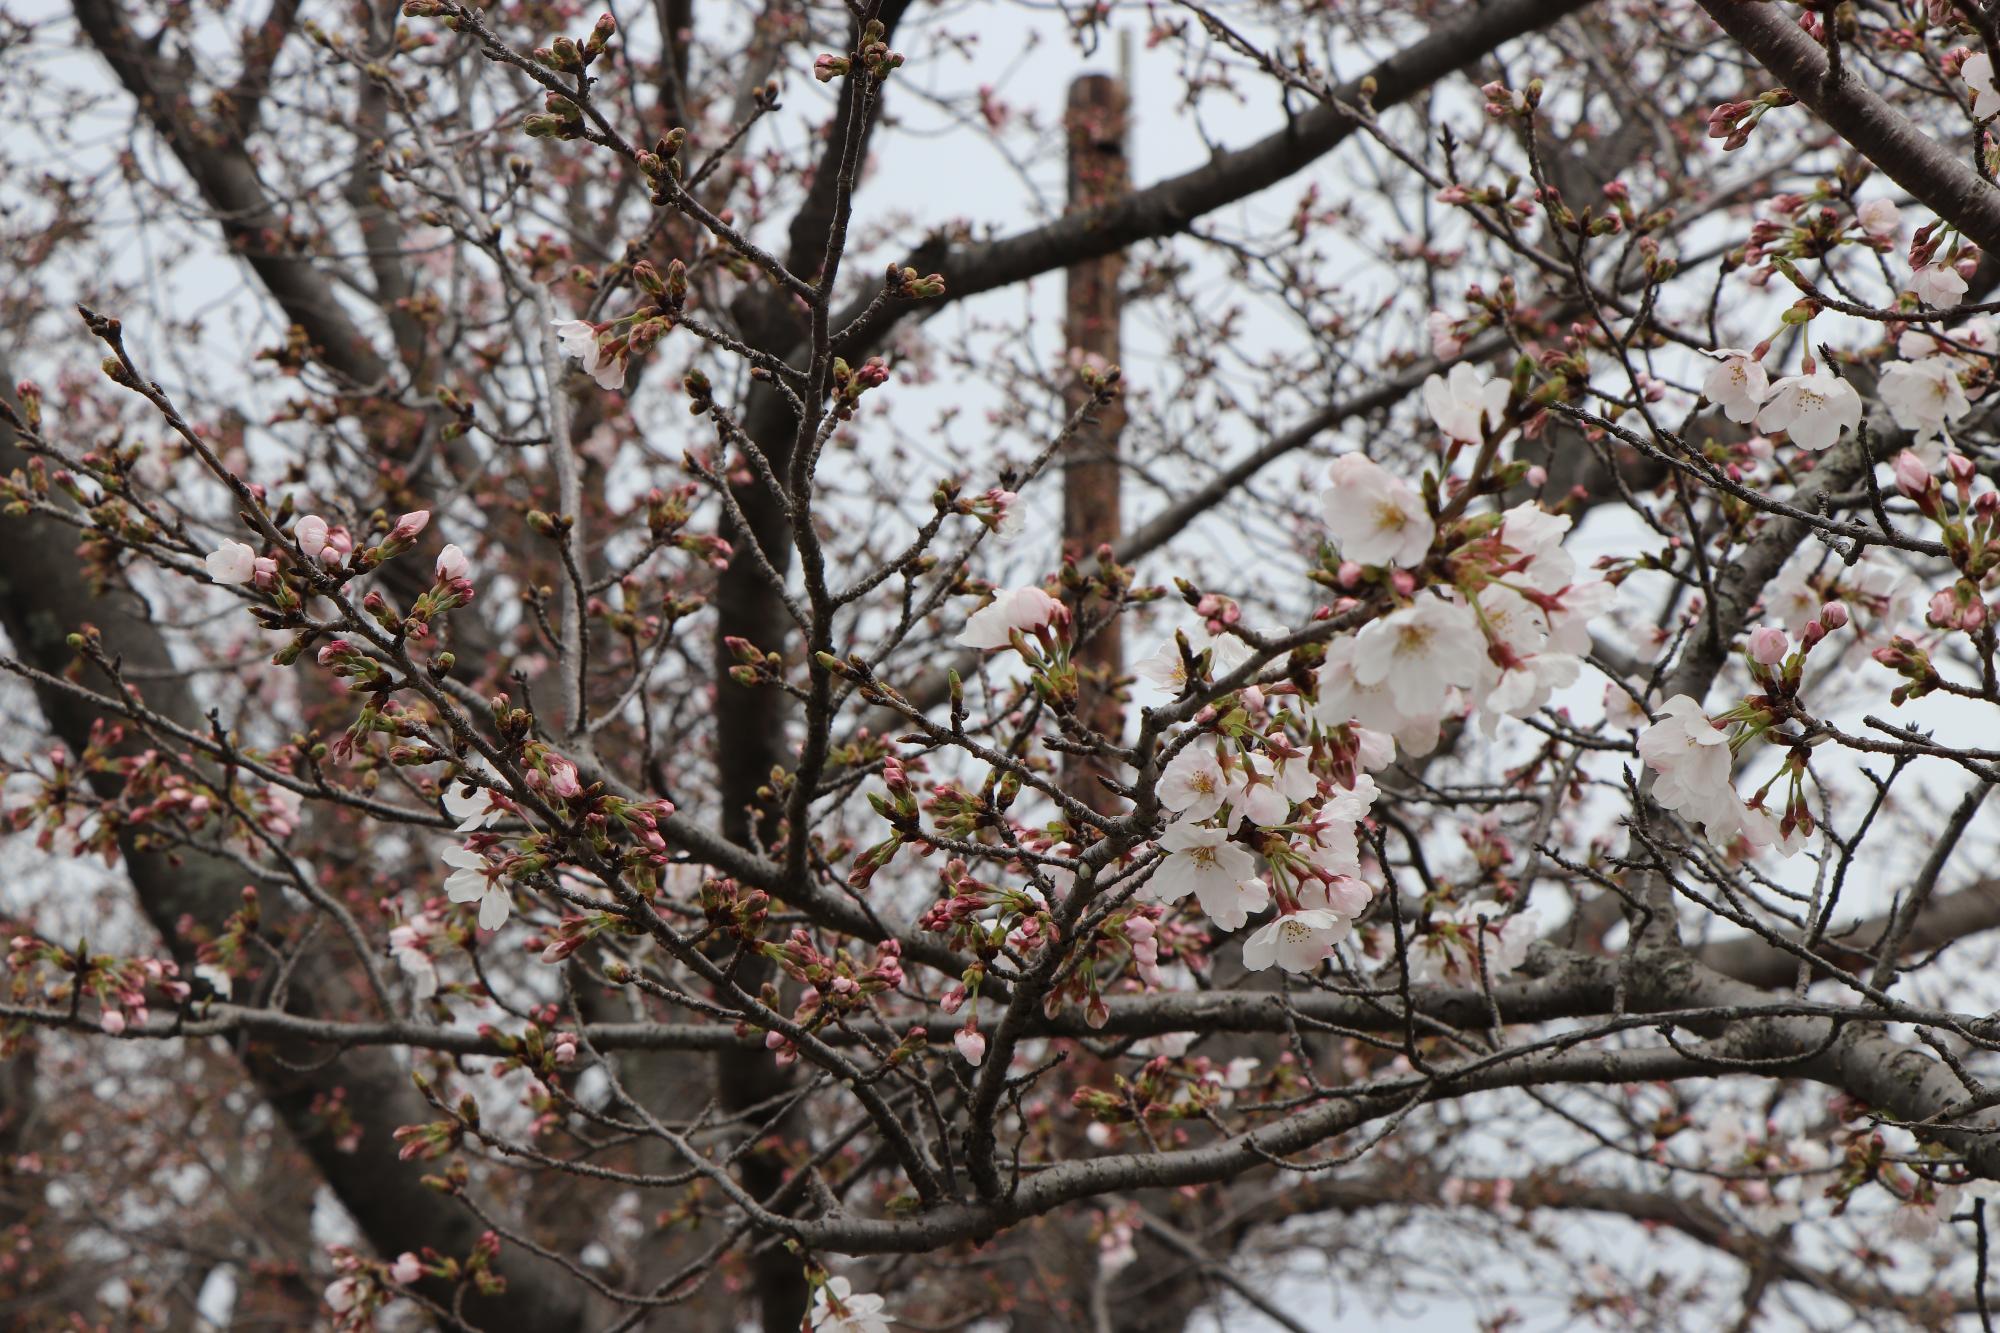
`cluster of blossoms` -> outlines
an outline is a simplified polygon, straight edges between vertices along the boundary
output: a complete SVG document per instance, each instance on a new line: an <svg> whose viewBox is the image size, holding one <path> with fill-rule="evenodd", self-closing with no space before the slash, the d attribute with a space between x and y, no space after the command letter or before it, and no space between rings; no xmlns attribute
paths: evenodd
<svg viewBox="0 0 2000 1333"><path fill-rule="evenodd" d="M1710 839L1725 844L1739 837L1753 847L1774 847L1787 856L1798 850L1817 827L1805 795L1807 743L1801 735L1784 730L1784 723L1804 718L1797 698L1808 656L1851 622L1845 604L1830 600L1805 624L1795 644L1785 628L1764 624L1750 631L1742 650L1752 681L1752 693L1719 717L1721 727L1704 712L1699 701L1683 693L1666 699L1638 737L1638 755L1654 775L1650 796L1662 807L1704 826ZM1738 796L1731 775L1743 748L1760 738L1789 749L1782 767L1746 802ZM1789 791L1783 810L1774 816L1765 806L1769 793L1781 778L1789 780Z"/></svg>
<svg viewBox="0 0 2000 1333"><path fill-rule="evenodd" d="M304 561L330 571L364 571L408 550L429 524L431 511L416 509L399 517L377 545L362 549L357 560L355 539L346 527L330 524L321 515L302 515L293 526L292 539ZM260 555L255 547L227 538L203 559L210 579L221 585L251 585L268 590L275 587L281 559L291 553L281 546L277 555ZM437 577L445 583L467 579L470 570L460 549L451 545L446 551L453 554L449 564L441 556Z"/></svg>
<svg viewBox="0 0 2000 1333"><path fill-rule="evenodd" d="M1616 589L1604 580L1582 580L1562 541L1570 522L1529 502L1496 514L1468 515L1436 505L1361 454L1337 458L1323 500L1324 517L1340 558L1332 577L1341 595L1325 613L1365 623L1329 642L1308 693L1296 680L1245 688L1210 708L1167 748L1153 791L1171 820L1156 840L1157 858L1140 901L1168 906L1192 897L1213 927L1234 932L1271 912L1242 942L1244 965L1307 973L1332 957L1375 897L1363 874L1361 829L1378 794L1373 777L1402 748L1420 754L1434 747L1444 720L1477 714L1489 731L1500 717L1530 715L1580 676L1591 621L1611 608ZM1519 965L1533 932L1532 921L1487 902L1440 914L1413 964L1430 979L1463 981L1483 964L1494 973ZM1251 658L1245 638L1231 631L1239 612L1226 598L1189 596L1204 619L1199 629L1177 634L1137 666L1138 673L1175 693L1227 674ZM1002 591L973 616L958 641L983 649L1015 648L1034 669L1062 660L1068 625L1064 604L1037 587ZM1510 424L1511 387L1463 364L1426 385L1426 404L1454 446L1493 442ZM1135 914L1121 923L1140 981L1158 985L1158 924ZM926 928L947 928L954 914L990 907L1004 895L958 888L935 908ZM1034 913L1023 892L1017 936L1034 925Z"/></svg>
<svg viewBox="0 0 2000 1333"><path fill-rule="evenodd" d="M1444 718L1478 712L1483 722L1532 712L1577 677L1589 645L1588 622L1608 609L1616 590L1602 581L1577 582L1574 562L1560 544L1569 522L1526 503L1500 515L1455 519L1440 544L1439 522L1416 493L1367 458L1351 454L1336 460L1323 505L1329 533L1340 550L1338 614L1356 614L1369 604L1378 612L1356 633L1334 638L1316 675L1316 698L1281 726L1239 728L1226 744L1191 743L1161 772L1160 800L1180 817L1159 840L1168 857L1153 881L1153 893L1172 900L1192 890L1215 925L1234 930L1275 900L1279 914L1244 941L1245 966L1309 970L1331 954L1373 897L1360 875L1358 827L1377 795L1368 772L1386 766L1398 745L1419 754L1433 747ZM1504 420L1506 385L1483 383L1463 364L1449 381L1433 380L1426 395L1442 430L1467 441ZM1505 929L1504 967L1518 964L1529 931L1525 923ZM1434 945L1440 977L1450 970L1444 955L1461 932L1440 925ZM1258 830L1251 841L1271 878L1255 875L1252 851L1232 836L1239 822Z"/></svg>
<svg viewBox="0 0 2000 1333"><path fill-rule="evenodd" d="M1799 447L1816 452L1832 447L1844 430L1858 429L1864 408L1855 387L1823 367L1811 365L1802 373L1772 382L1760 361L1768 345L1753 349L1720 348L1706 353L1717 361L1704 380L1702 393L1733 421L1769 432L1784 431Z"/></svg>

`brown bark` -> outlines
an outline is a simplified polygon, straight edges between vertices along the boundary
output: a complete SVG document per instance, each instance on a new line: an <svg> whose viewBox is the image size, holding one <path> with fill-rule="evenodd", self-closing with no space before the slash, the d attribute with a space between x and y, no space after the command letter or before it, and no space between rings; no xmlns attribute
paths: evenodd
<svg viewBox="0 0 2000 1333"><path fill-rule="evenodd" d="M1063 556L1087 573L1095 567L1098 551L1117 542L1123 531L1119 439L1127 418L1122 399L1113 399L1074 433L1063 454L1064 495ZM1121 82L1110 75L1094 74L1078 78L1070 88L1066 117L1069 147L1068 198L1071 211L1082 215L1106 207L1129 191L1128 96ZM1101 370L1118 364L1121 353L1123 251L1116 251L1072 265L1067 271L1065 338L1068 355L1082 364L1069 368L1066 408L1072 416L1091 399L1080 372L1085 365ZM1079 595L1071 605L1080 639L1072 659L1080 679L1079 719L1091 730L1116 742L1123 729L1119 679L1123 669L1121 631L1113 603L1097 595ZM1071 755L1063 778L1070 795L1104 812L1117 802L1098 778L1116 776L1102 756Z"/></svg>

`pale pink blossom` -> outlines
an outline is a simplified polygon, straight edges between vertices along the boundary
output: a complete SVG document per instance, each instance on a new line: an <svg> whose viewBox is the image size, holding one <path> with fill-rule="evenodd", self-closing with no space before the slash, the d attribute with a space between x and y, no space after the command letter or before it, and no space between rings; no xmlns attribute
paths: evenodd
<svg viewBox="0 0 2000 1333"><path fill-rule="evenodd" d="M1508 917L1500 904L1487 899L1463 907L1433 915L1433 930L1412 940L1408 955L1409 974L1413 982L1475 986L1480 982L1482 959L1486 978L1497 978L1520 967L1538 931L1535 915L1527 911Z"/></svg>
<svg viewBox="0 0 2000 1333"><path fill-rule="evenodd" d="M392 955L399 967L410 980L415 998L422 1000L431 998L438 990L439 981L434 962L426 946L435 924L428 915L420 914L407 923L393 928L388 937Z"/></svg>
<svg viewBox="0 0 2000 1333"><path fill-rule="evenodd" d="M1210 877L1203 877L1195 886L1196 897L1204 913L1221 929L1232 931L1242 928L1250 916L1265 909L1270 903L1269 887L1263 879L1252 875L1231 885Z"/></svg>
<svg viewBox="0 0 2000 1333"><path fill-rule="evenodd" d="M459 833L469 833L495 824L505 815L505 809L494 800L493 793L486 787L453 782L446 785L442 793L442 803L448 815L461 821L456 828Z"/></svg>
<svg viewBox="0 0 2000 1333"><path fill-rule="evenodd" d="M225 538L216 550L206 556L204 562L210 578L218 584L238 585L250 582L256 571L257 553L249 545Z"/></svg>
<svg viewBox="0 0 2000 1333"><path fill-rule="evenodd" d="M1181 631L1197 661L1205 651L1209 657L1209 676L1216 677L1226 675L1248 660L1251 649L1241 640L1231 635L1210 633L1203 624ZM1177 638L1169 636L1152 654L1136 663L1133 669L1138 676L1177 696L1185 689L1188 682L1185 664Z"/></svg>
<svg viewBox="0 0 2000 1333"><path fill-rule="evenodd" d="M1899 426L1916 434L1920 440L1936 437L1944 428L1969 414L1970 406L1959 377L1961 367L1954 357L1935 356L1916 361L1894 361L1882 371L1878 393Z"/></svg>
<svg viewBox="0 0 2000 1333"><path fill-rule="evenodd" d="M326 1288L323 1298L327 1306L336 1314L345 1314L357 1305L363 1293L363 1285L357 1277L349 1276L337 1279Z"/></svg>
<svg viewBox="0 0 2000 1333"><path fill-rule="evenodd" d="M569 799L581 795L582 789L579 772L574 763L558 755L550 755L546 761L549 790L559 798Z"/></svg>
<svg viewBox="0 0 2000 1333"><path fill-rule="evenodd" d="M954 1044L960 1055L968 1064L976 1067L983 1061L986 1051L987 1041L976 1027L969 1023L954 1034Z"/></svg>
<svg viewBox="0 0 2000 1333"><path fill-rule="evenodd" d="M627 367L627 357L607 352L596 326L587 321L572 319L552 322L562 355L578 359L583 370L603 389L613 391L623 389Z"/></svg>
<svg viewBox="0 0 2000 1333"><path fill-rule="evenodd" d="M1443 700L1433 709L1413 712L1400 707L1388 684L1379 680L1363 685L1356 676L1357 639L1343 636L1330 643L1317 677L1317 699L1313 715L1325 728L1357 723L1378 738L1387 736L1408 755L1426 755L1437 743L1442 720Z"/></svg>
<svg viewBox="0 0 2000 1333"><path fill-rule="evenodd" d="M1332 911L1351 919L1360 917L1373 899L1373 889L1364 880L1350 874L1334 874L1327 880L1308 883L1300 891L1298 897L1302 906Z"/></svg>
<svg viewBox="0 0 2000 1333"><path fill-rule="evenodd" d="M1355 681L1365 687L1385 685L1398 712L1407 716L1425 716L1441 712L1447 688L1474 685L1485 654L1485 642L1470 608L1440 596L1424 595L1409 606L1364 626L1357 635L1353 665Z"/></svg>
<svg viewBox="0 0 2000 1333"><path fill-rule="evenodd" d="M1863 202L1857 209L1857 219L1866 234L1878 240L1891 240L1899 234L1901 227L1900 211L1892 200L1882 197L1876 197Z"/></svg>
<svg viewBox="0 0 2000 1333"><path fill-rule="evenodd" d="M1647 726L1650 720L1644 709L1634 698L1633 693L1614 681L1606 685L1604 693L1604 710L1607 724L1617 729L1632 731L1639 730Z"/></svg>
<svg viewBox="0 0 2000 1333"><path fill-rule="evenodd" d="M298 520L294 528L294 539L304 556L311 561L319 561L328 541L329 527L325 519L317 515L307 514Z"/></svg>
<svg viewBox="0 0 2000 1333"><path fill-rule="evenodd" d="M1933 262L1917 270L1913 274L1907 289L1925 303L1939 309L1948 309L1959 305L1968 290L1968 284L1953 265Z"/></svg>
<svg viewBox="0 0 2000 1333"><path fill-rule="evenodd" d="M1464 340L1454 332L1455 320L1444 311L1431 311L1426 318L1426 331L1429 337L1434 355L1441 360L1448 360L1459 355L1464 346Z"/></svg>
<svg viewBox="0 0 2000 1333"><path fill-rule="evenodd" d="M1684 694L1667 699L1660 707L1660 717L1638 737L1638 755L1657 775L1651 795L1662 807L1705 822L1709 813L1721 811L1724 806L1741 809L1730 781L1731 753L1727 735L1710 723L1696 700Z"/></svg>
<svg viewBox="0 0 2000 1333"><path fill-rule="evenodd" d="M971 615L956 641L963 646L985 650L1010 647L1014 631L1031 634L1067 618L1067 610L1061 602L1036 585L998 591L991 602Z"/></svg>

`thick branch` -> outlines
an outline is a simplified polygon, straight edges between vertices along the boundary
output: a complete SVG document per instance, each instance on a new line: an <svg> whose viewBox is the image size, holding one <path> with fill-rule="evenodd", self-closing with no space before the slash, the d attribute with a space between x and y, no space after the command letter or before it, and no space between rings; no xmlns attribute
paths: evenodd
<svg viewBox="0 0 2000 1333"><path fill-rule="evenodd" d="M2000 191L1981 179L1959 156L1936 141L1857 78L1850 60L1830 79L1826 54L1792 19L1791 11L1779 6L1730 0L1701 0L1711 17L1837 134L1931 210L1954 225L1989 254L2000 250Z"/></svg>

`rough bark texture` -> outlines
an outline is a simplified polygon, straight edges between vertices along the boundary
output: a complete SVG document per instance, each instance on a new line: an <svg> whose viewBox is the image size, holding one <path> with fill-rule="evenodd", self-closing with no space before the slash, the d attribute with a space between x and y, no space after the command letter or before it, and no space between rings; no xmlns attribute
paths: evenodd
<svg viewBox="0 0 2000 1333"><path fill-rule="evenodd" d="M1108 404L1072 436L1063 455L1064 507L1063 556L1087 572L1095 567L1098 549L1114 545L1123 532L1119 440L1127 415L1121 398ZM1070 88L1066 117L1069 146L1068 198L1072 213L1087 214L1109 206L1129 192L1127 93L1119 79L1099 74L1080 77ZM1124 253L1115 252L1069 266L1066 272L1065 340L1070 356L1099 369L1120 363ZM1119 681L1123 668L1121 629L1115 618L1093 629L1074 657L1081 681L1079 718L1096 733L1118 739L1123 731ZM1065 787L1074 796L1098 809L1109 810L1115 802L1098 777L1117 775L1101 756L1069 756L1065 767ZM1103 598L1083 597L1073 608L1081 624L1090 625L1107 614ZM1066 392L1068 413L1075 414L1091 397L1073 368L1065 371L1075 377Z"/></svg>

